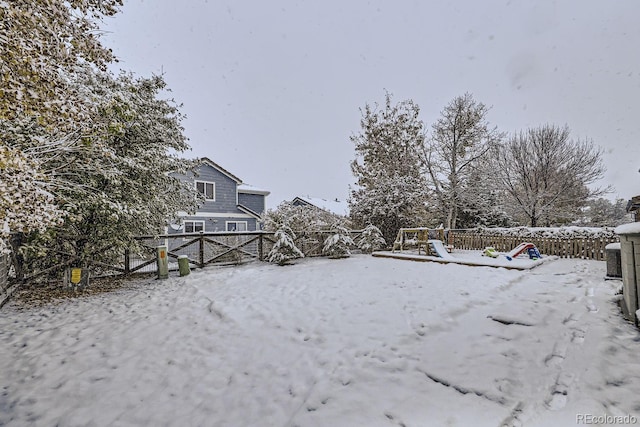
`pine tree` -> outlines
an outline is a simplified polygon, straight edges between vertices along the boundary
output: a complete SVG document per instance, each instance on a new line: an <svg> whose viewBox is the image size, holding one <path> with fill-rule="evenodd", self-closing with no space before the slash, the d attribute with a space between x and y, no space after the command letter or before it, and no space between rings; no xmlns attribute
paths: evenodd
<svg viewBox="0 0 640 427"><path fill-rule="evenodd" d="M470 170L462 188L461 195L462 206L459 210L456 223L456 228L471 228L480 226L487 227L508 227L514 222L508 209L509 198L500 185L492 169L490 162L483 158L478 161Z"/></svg>
<svg viewBox="0 0 640 427"><path fill-rule="evenodd" d="M325 239L322 253L332 259L349 257L351 254L349 247L354 245L354 243L350 236L349 232L346 228L339 224L335 224L333 228L334 233Z"/></svg>
<svg viewBox="0 0 640 427"><path fill-rule="evenodd" d="M285 225L281 225L279 229L276 231L274 236L276 240L274 245L267 256L267 262L276 263L281 266L286 265L290 261L297 258L303 258L304 254L297 248L294 242L295 235L291 228Z"/></svg>
<svg viewBox="0 0 640 427"><path fill-rule="evenodd" d="M369 223L362 232L360 239L358 243L358 247L362 252L366 253L370 253L383 247L387 244L379 228Z"/></svg>
<svg viewBox="0 0 640 427"><path fill-rule="evenodd" d="M361 132L351 137L351 141L355 144L356 158L350 165L356 180L356 188L352 189L349 203L354 226L363 226L369 223L378 223L386 241L392 241L400 227L423 225L426 220L426 183L423 173L422 151L425 136L422 121L418 118L419 108L413 101L409 100L392 105L391 95L387 92L384 108L379 109L366 104L362 113Z"/></svg>

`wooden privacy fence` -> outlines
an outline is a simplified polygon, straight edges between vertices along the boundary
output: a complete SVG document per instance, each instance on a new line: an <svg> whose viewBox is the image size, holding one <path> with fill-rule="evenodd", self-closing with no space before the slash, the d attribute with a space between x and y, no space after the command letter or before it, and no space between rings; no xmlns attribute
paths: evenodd
<svg viewBox="0 0 640 427"><path fill-rule="evenodd" d="M523 242L533 243L543 255L552 255L567 258L574 258L600 260L606 260L605 247L611 243L619 242L619 238L615 237L588 238L580 237L571 238L561 237L526 237L495 235L487 233L472 233L455 230L449 230L447 239L449 244L453 244L456 249L473 250L481 250L490 246L501 252L507 252Z"/></svg>

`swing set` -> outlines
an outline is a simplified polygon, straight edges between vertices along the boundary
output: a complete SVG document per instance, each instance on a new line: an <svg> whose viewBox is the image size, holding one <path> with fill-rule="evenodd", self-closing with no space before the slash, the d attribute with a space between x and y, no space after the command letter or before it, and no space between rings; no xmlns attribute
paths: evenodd
<svg viewBox="0 0 640 427"><path fill-rule="evenodd" d="M412 249L417 248L419 256L423 250L425 255L431 255L440 256L434 253L433 244L429 241L438 240L442 242L446 242L445 237L445 230L442 228L435 228L437 229L422 227L416 228L400 228L393 246L392 252L400 251L401 252L410 248ZM454 246L445 244L446 251L450 253Z"/></svg>

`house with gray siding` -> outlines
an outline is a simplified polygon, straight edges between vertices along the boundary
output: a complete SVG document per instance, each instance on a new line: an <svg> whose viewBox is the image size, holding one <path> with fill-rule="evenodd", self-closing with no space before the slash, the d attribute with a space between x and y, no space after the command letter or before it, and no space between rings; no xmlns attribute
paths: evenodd
<svg viewBox="0 0 640 427"><path fill-rule="evenodd" d="M195 187L204 197L204 201L193 216L184 212L180 213L181 221L170 225L168 230L170 234L199 232L250 231L261 230L263 217L266 209L266 198L271 192L242 183L242 180L208 158L202 158L200 167L196 172L179 178L192 182Z"/></svg>

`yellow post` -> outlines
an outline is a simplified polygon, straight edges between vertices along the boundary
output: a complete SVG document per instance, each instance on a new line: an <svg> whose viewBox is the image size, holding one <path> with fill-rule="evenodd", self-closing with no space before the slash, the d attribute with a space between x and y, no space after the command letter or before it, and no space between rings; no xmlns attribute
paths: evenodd
<svg viewBox="0 0 640 427"><path fill-rule="evenodd" d="M168 279L168 262L167 247L162 245L157 247L157 267L158 279Z"/></svg>

